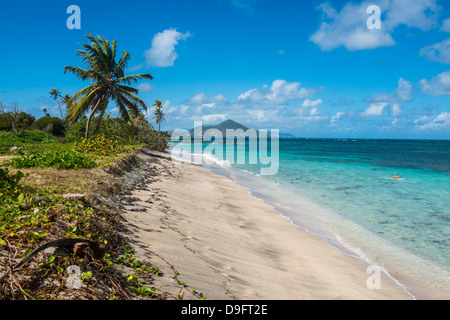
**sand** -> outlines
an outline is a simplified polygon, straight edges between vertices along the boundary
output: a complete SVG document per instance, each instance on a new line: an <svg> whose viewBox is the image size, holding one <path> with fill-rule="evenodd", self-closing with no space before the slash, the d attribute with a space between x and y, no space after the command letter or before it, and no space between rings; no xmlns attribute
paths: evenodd
<svg viewBox="0 0 450 320"><path fill-rule="evenodd" d="M209 300L238 300L361 299L412 299L403 288L381 272L380 289L369 289L367 283L372 274L367 272L368 265L360 259L348 255L331 246L318 237L292 224L270 206L251 196L245 189L224 176L218 175L203 167L192 164L175 164L168 154L155 153L151 162L144 156L144 165L159 173L145 182L144 187L134 189L131 196L136 200L125 206L125 218L131 232L129 236L136 244L136 257L150 261L164 272L164 276L155 278L154 286L165 292L182 295L184 299L199 299L191 293L192 288ZM183 289L172 276L174 268L179 273L178 280L187 285Z"/></svg>

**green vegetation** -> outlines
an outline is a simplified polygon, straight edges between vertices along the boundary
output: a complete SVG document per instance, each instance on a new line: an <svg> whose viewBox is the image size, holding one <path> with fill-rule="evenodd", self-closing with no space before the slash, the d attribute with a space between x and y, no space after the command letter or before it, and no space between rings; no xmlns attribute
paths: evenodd
<svg viewBox="0 0 450 320"><path fill-rule="evenodd" d="M76 151L88 154L93 154L99 156L105 156L116 155L124 150L123 144L120 144L118 139L109 139L104 136L100 136L95 138L87 139L83 139L77 143L75 149Z"/></svg>
<svg viewBox="0 0 450 320"><path fill-rule="evenodd" d="M28 155L24 155L21 157L12 159L11 163L12 167L17 169L30 168L44 168L69 169L94 168L98 165L89 157L83 154L68 150L64 150L62 151L52 151L41 153L32 153Z"/></svg>
<svg viewBox="0 0 450 320"><path fill-rule="evenodd" d="M64 118L61 107L59 100L60 97L61 99L61 92L55 88L52 88L49 93L51 98L52 98L57 101L57 102L61 116L62 120Z"/></svg>
<svg viewBox="0 0 450 320"><path fill-rule="evenodd" d="M51 134L58 137L64 136L66 128L66 123L62 119L55 117L45 116L35 121L31 126L32 129L42 130Z"/></svg>
<svg viewBox="0 0 450 320"><path fill-rule="evenodd" d="M116 60L116 40L110 42L102 37L89 34L86 37L92 42L89 44L81 44L84 50L78 50L78 54L88 66L88 69L69 66L65 66L65 73L68 71L74 74L78 79L91 81L92 84L82 89L73 95L67 102L68 107L66 119L72 123L78 121L87 111L89 114L86 125L85 139L88 139L89 135L90 122L95 114L99 113L99 121L97 127L99 126L108 106L109 100L113 100L118 107L122 118L126 121L130 121L130 114L136 116L141 113L141 108L147 111L146 103L136 96L138 90L129 86L137 83L140 79L153 79L152 75L148 74L141 74L125 76L125 71L130 59L130 54L125 51L118 62Z"/></svg>
<svg viewBox="0 0 450 320"><path fill-rule="evenodd" d="M154 117L153 117L158 125L158 132L160 132L160 128L161 122L165 120L164 115L165 117L164 111L163 113L162 108L164 104L159 100L155 100L155 103L152 105L155 107L154 112Z"/></svg>
<svg viewBox="0 0 450 320"><path fill-rule="evenodd" d="M65 72L69 71L82 80L88 80L93 83L70 96L52 87L49 93L51 98L57 101L62 118L52 117L45 109L43 117L37 119L32 115L0 102L0 299L55 299L76 297L80 299L128 299L130 294L148 298L160 298L166 294L150 286L151 275L161 275L160 269L133 258L133 249L125 245L125 241L116 231L120 225L120 217L113 204L120 198L119 191L125 188L116 175L141 166L135 153L136 148L146 146L162 152L168 145L165 134L155 130L142 113L147 108L144 102L135 95L139 92L132 86L142 79L154 79L150 74L125 76L125 70L130 58L127 52L116 62L116 42L89 35L90 45L82 44L84 50L77 50L79 54L88 65L87 69L66 66ZM46 242L57 239L74 237L95 240L107 249L103 259L94 259L91 248L87 248L84 260L73 253L64 256L55 254L35 256L22 270L10 272L11 260L26 257L32 250ZM82 266L81 280L84 286L83 290L75 292L66 288L66 270L69 265ZM105 111L110 100L118 107L120 116L113 117ZM65 199L63 193L84 193L87 197L80 200ZM117 266L126 266L130 271L124 279L118 277ZM164 119L164 113L157 121L158 127ZM100 166L108 170L92 169ZM103 288L113 288L109 293ZM66 118L62 114L66 106ZM94 287L104 289L89 290Z"/></svg>

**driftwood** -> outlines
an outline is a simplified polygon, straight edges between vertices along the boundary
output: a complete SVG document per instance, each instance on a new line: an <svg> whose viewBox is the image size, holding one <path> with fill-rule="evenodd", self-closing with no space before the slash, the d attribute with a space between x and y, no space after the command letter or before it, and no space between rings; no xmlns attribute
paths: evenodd
<svg viewBox="0 0 450 320"><path fill-rule="evenodd" d="M104 256L105 252L105 248L100 246L98 242L90 239L80 238L64 238L62 239L54 240L46 243L42 245L34 250L26 257L13 267L13 271L14 270L19 268L30 260L34 256L39 252L48 248L53 247L65 249L73 252L77 255L81 256L83 254L83 250L87 247L90 247L94 252L94 259L100 259Z"/></svg>

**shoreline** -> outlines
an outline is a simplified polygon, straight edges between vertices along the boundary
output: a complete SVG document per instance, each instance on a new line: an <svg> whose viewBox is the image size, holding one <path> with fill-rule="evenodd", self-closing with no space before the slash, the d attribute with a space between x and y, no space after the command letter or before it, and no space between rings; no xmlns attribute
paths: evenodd
<svg viewBox="0 0 450 320"><path fill-rule="evenodd" d="M207 299L216 300L237 300L356 299L412 299L399 284L382 272L380 276L380 289L369 289L367 284L371 275L367 270L368 264L358 258L347 255L318 237L295 225L271 206L251 195L246 188L226 177L218 174L207 168L192 164L175 164L167 153L153 153L153 160L145 164L153 167L158 173L151 183L145 183L131 192L135 203L124 206L124 217L131 231L130 237L136 245L136 255L157 265L168 276L176 269L183 284L184 299L198 298L187 293L193 289ZM167 276L154 278L155 285L165 292L180 290L180 283Z"/></svg>
<svg viewBox="0 0 450 320"><path fill-rule="evenodd" d="M219 175L224 175L238 185L243 187L254 198L264 203L269 206L283 217L290 223L308 233L321 239L329 245L348 256L356 258L360 260L367 266L378 266L383 273L400 287L414 300L434 300L432 299L445 300L449 299L447 288L440 282L429 274L425 277L420 278L419 273L408 271L401 267L399 259L394 263L386 259L384 262L388 262L389 267L383 266L382 262L372 249L370 257L361 247L355 245L348 239L344 239L342 235L333 227L333 233L325 234L324 230L320 230L319 220L305 225L302 218L298 219L298 212L292 211L292 207L287 207L273 202L274 198L265 194L255 190L243 180L243 175L239 173L239 179L235 175L240 169L229 168L222 172L222 168L219 164L218 168L207 167L208 169ZM433 270L438 274L446 273L439 266L435 265ZM408 262L411 263L411 259L415 259L424 263L422 259L407 254ZM304 211L301 216L307 220L311 218L310 216L302 216L306 213ZM305 197L303 201L309 202L311 199ZM379 241L381 239L371 238L372 241ZM308 213L314 212L308 206ZM310 202L315 206L318 205L314 202ZM405 255L404 251L401 255Z"/></svg>

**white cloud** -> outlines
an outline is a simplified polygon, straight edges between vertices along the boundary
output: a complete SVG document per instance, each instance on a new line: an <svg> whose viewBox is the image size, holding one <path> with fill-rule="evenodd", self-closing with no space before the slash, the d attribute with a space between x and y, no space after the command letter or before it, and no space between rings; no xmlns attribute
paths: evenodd
<svg viewBox="0 0 450 320"><path fill-rule="evenodd" d="M385 93L375 95L367 100L373 104L364 112L360 115L367 116L381 116L385 108L389 106L391 110L391 116L397 117L401 114L402 104L400 103L409 102L413 100L413 87L412 83L402 78L399 78L398 85L395 91L389 94ZM382 104L385 106L381 109Z"/></svg>
<svg viewBox="0 0 450 320"><path fill-rule="evenodd" d="M225 96L221 94L218 94L214 96L208 96L204 93L200 93L195 95L186 101L185 103L189 105L210 105L219 102L226 102L227 100Z"/></svg>
<svg viewBox="0 0 450 320"><path fill-rule="evenodd" d="M444 32L450 32L450 18L447 19L442 22L442 25L440 30Z"/></svg>
<svg viewBox="0 0 450 320"><path fill-rule="evenodd" d="M437 16L440 9L435 0L391 0L386 13L385 23L388 30L393 30L398 26L403 24L410 28L414 28L415 27L425 31L438 27Z"/></svg>
<svg viewBox="0 0 450 320"><path fill-rule="evenodd" d="M383 115L384 108L385 109L388 105L388 103L384 102L380 103L372 103L365 111L360 114L363 116L379 116Z"/></svg>
<svg viewBox="0 0 450 320"><path fill-rule="evenodd" d="M332 116L331 120L330 121L330 125L334 126L337 121L346 113L344 112L337 112L336 115Z"/></svg>
<svg viewBox="0 0 450 320"><path fill-rule="evenodd" d="M329 118L321 112L318 107L323 103L321 99L306 99L306 97L311 98L316 91L312 89L302 88L300 82L288 82L284 80L274 80L270 86L265 85L260 88L248 90L239 95L234 99L228 100L224 95L220 94L210 96L204 93L200 93L195 95L186 101L178 108L172 108L166 112L167 118L172 119L173 123L182 127L192 125L194 120L201 120L206 124L211 124L218 123L227 119L232 119L243 124L247 123L257 126L263 127L274 126L285 127L292 123L299 125L307 125L321 121L325 121ZM299 101L297 106L289 105L292 101Z"/></svg>
<svg viewBox="0 0 450 320"><path fill-rule="evenodd" d="M324 51L328 51L343 46L350 51L370 49L374 49L380 47L393 46L395 42L391 35L394 29L400 25L405 25L410 28L415 27L424 30L429 30L437 25L436 14L439 8L436 4L436 0L380 0L376 1L364 1L358 4L352 3L348 3L338 12L328 4L323 4L318 7L323 13L322 23L319 28L309 39L315 43ZM381 29L377 29L371 30L367 28L367 19L371 16L367 12L367 8L371 5L379 5L382 14Z"/></svg>
<svg viewBox="0 0 450 320"><path fill-rule="evenodd" d="M153 90L153 86L149 83L142 83L138 85L135 88L139 90L139 92L151 92Z"/></svg>
<svg viewBox="0 0 450 320"><path fill-rule="evenodd" d="M227 119L227 115L225 114L213 114L209 115L206 115L202 116L201 121L206 124L216 124L223 121Z"/></svg>
<svg viewBox="0 0 450 320"><path fill-rule="evenodd" d="M428 60L445 64L450 64L450 39L447 39L443 41L442 42L427 46L421 49L419 53L420 56L423 56Z"/></svg>
<svg viewBox="0 0 450 320"><path fill-rule="evenodd" d="M187 102L187 103L192 104L201 104L206 102L208 98L207 98L206 94L202 93L199 93L190 98Z"/></svg>
<svg viewBox="0 0 450 320"><path fill-rule="evenodd" d="M429 116L423 116L413 121L414 123L415 124L424 123L430 120L432 118Z"/></svg>
<svg viewBox="0 0 450 320"><path fill-rule="evenodd" d="M430 80L424 79L420 80L419 83L424 93L435 96L439 96L450 95L450 70L445 72L441 73L435 77Z"/></svg>
<svg viewBox="0 0 450 320"><path fill-rule="evenodd" d="M265 104L284 104L290 101L299 100L314 95L316 91L315 89L308 89L301 87L301 82L288 82L285 80L275 80L270 87L264 86L261 90L256 88L249 90L242 94L238 96L238 101L258 103Z"/></svg>
<svg viewBox="0 0 450 320"><path fill-rule="evenodd" d="M312 101L308 99L307 99L302 103L302 107L316 107L322 104L324 102L320 99L319 99Z"/></svg>
<svg viewBox="0 0 450 320"><path fill-rule="evenodd" d="M450 130L450 113L446 112L441 112L436 118L429 122L419 126L419 129L424 130Z"/></svg>
<svg viewBox="0 0 450 320"><path fill-rule="evenodd" d="M400 78L398 82L398 86L394 93L393 92L392 98L401 102L409 102L413 100L413 95L412 97L413 91L413 87L412 83L402 78Z"/></svg>
<svg viewBox="0 0 450 320"><path fill-rule="evenodd" d="M183 34L179 32L174 29L168 29L156 34L153 38L152 43L152 47L144 53L148 66L160 67L164 67L173 66L175 60L177 59L178 55L175 51L175 47L180 40L185 40L192 35L188 32Z"/></svg>
<svg viewBox="0 0 450 320"><path fill-rule="evenodd" d="M393 103L391 107L391 115L395 117L399 116L401 112L401 105L397 103Z"/></svg>

